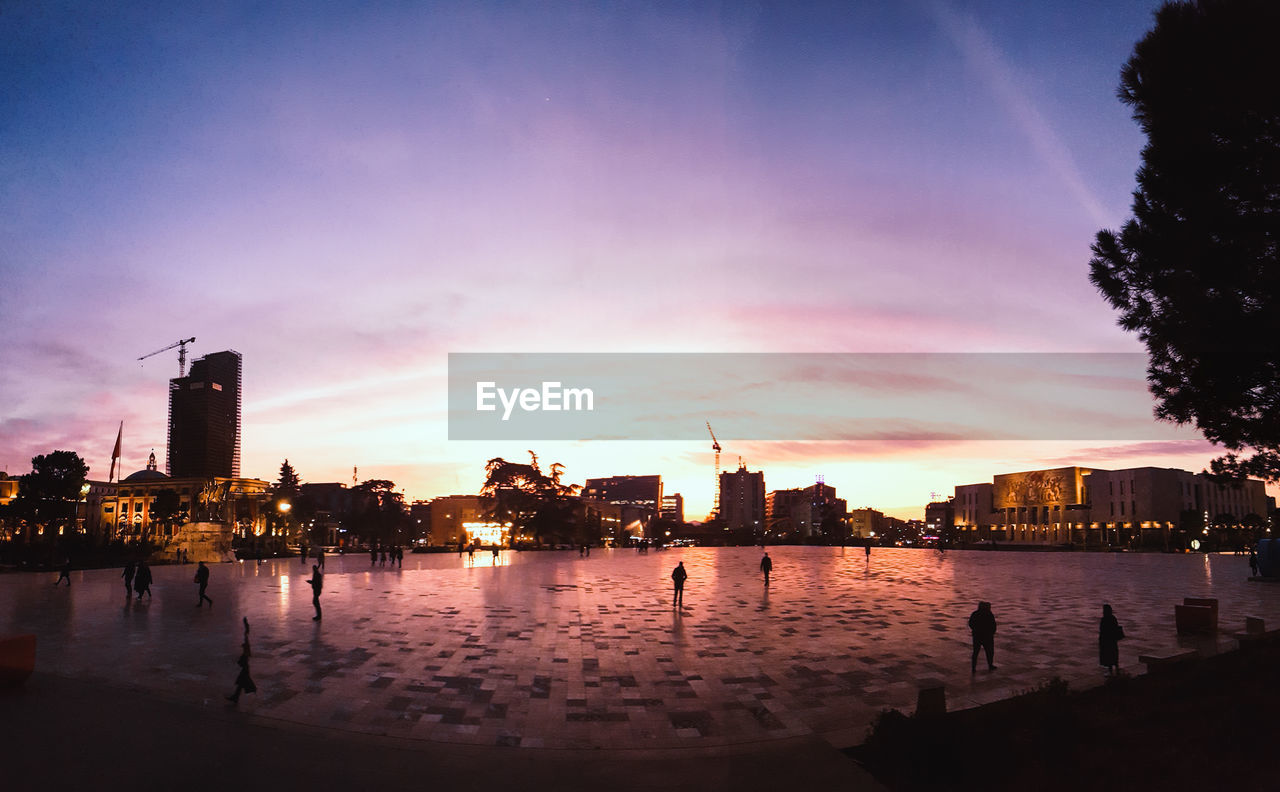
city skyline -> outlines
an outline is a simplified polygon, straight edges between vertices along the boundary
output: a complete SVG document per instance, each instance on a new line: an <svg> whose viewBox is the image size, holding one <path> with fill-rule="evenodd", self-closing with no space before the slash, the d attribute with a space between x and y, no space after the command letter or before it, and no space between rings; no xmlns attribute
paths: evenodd
<svg viewBox="0 0 1280 792"><path fill-rule="evenodd" d="M0 347L0 467L18 476L35 454L75 449L102 479L122 419L126 475L165 450L165 407L175 354L136 358L192 335L194 357L230 348L244 353L242 472L271 480L287 457L306 482L392 479L412 500L479 490L489 457L523 461L528 448L567 467L567 480L656 471L697 520L714 499L710 438L705 442L449 442L444 419L449 352L1141 352L1088 281L1089 245L1099 227L1116 227L1126 218L1143 136L1115 95L1120 70L1159 4L924 2L867 6L808 4L583 7L575 4L452 4L377 10L338 7L301 14L236 5L184 10L31 5L0 18L7 53L0 133L0 307L7 343ZM931 494L1007 472L1063 465L1203 468L1216 453L1193 429L1168 427L1167 439L1136 442L742 442L724 435L722 469L764 470L768 489L809 486L820 473L854 506L919 517Z"/></svg>

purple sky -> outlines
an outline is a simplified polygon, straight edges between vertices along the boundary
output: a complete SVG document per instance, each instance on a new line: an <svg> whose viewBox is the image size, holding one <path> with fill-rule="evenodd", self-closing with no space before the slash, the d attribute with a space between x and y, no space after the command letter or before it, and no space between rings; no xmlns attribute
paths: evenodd
<svg viewBox="0 0 1280 792"><path fill-rule="evenodd" d="M193 356L233 348L244 354L243 474L274 480L286 456L307 482L392 477L412 499L478 489L487 457L523 458L526 443L448 442L444 419L447 352L1139 351L1086 280L1092 234L1126 218L1142 136L1114 94L1120 67L1150 23L1155 2L950 2L856 3L405 3L375 11L350 3L269 11L253 3L129 4L14 2L0 18L0 246L0 467L21 474L34 454L69 447L105 478L118 422L125 421L125 471L165 452L166 380L176 374L176 354L134 358L194 335ZM741 454L772 488L808 485L819 472L854 504L919 512L931 492L1040 464L1204 466L1213 452L1189 430L1170 431L1170 441L1129 448L1035 444L870 447L817 444L741 444L722 436L727 467ZM710 443L540 444L541 457L566 463L570 480L599 475L661 473L699 518L712 503Z"/></svg>

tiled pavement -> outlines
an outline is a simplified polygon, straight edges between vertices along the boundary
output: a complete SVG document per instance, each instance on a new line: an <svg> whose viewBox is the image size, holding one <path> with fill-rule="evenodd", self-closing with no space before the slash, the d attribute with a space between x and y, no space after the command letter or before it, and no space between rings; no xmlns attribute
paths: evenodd
<svg viewBox="0 0 1280 792"><path fill-rule="evenodd" d="M194 567L157 567L154 600L126 601L118 570L75 571L71 589L52 587L53 575L0 575L0 632L36 632L41 672L136 689L164 699L220 706L235 677L242 614L253 622L253 673L260 692L243 697L239 709L262 719L441 743L552 749L661 749L728 746L817 734L840 746L859 742L877 711L889 706L911 711L921 681L943 680L951 709L996 700L1060 676L1077 688L1099 683L1095 630L1102 602L1111 602L1129 638L1122 643L1121 664L1135 672L1137 654L1174 647L1173 605L1185 596L1218 596L1224 632L1240 628L1247 614L1280 625L1280 586L1247 582L1247 560L1238 556L1113 555L875 549L868 563L861 549L774 547L774 579L766 590L758 574L759 548L692 548L642 554L631 551L504 553L496 567L487 553L477 553L474 564L455 554L406 556L404 570L369 566L368 556L327 557L323 621L311 621L309 568L294 560L212 566L213 608L195 608ZM996 671L970 675L967 615L979 599L991 600L998 622ZM683 610L671 608L669 572L682 559L689 573Z"/></svg>

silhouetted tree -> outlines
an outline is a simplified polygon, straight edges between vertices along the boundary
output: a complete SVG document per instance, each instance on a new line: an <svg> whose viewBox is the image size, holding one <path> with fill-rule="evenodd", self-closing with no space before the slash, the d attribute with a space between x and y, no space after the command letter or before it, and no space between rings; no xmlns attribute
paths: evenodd
<svg viewBox="0 0 1280 792"><path fill-rule="evenodd" d="M35 526L52 527L60 525L71 526L75 524L77 506L89 468L75 451L55 450L46 455L39 455L32 458L32 471L19 477L19 491L12 504L12 511L15 516Z"/></svg>
<svg viewBox="0 0 1280 792"><path fill-rule="evenodd" d="M488 516L492 521L513 523L511 534L524 533L532 534L540 543L553 536L574 536L574 504L570 498L580 489L577 485L569 485L561 483L564 467L561 463L552 464L547 474L541 471L536 453L529 451L531 462L527 464L509 462L501 458L490 459L486 466L486 480L480 492L489 502Z"/></svg>
<svg viewBox="0 0 1280 792"><path fill-rule="evenodd" d="M408 517L402 493L396 491L394 482L387 480L366 480L353 488L352 511L346 522L364 541L385 544L401 544L404 537L403 533Z"/></svg>
<svg viewBox="0 0 1280 792"><path fill-rule="evenodd" d="M1090 279L1121 315L1119 325L1138 334L1150 353L1148 377L1159 418L1181 424L1193 423L1208 439L1231 452L1211 463L1215 473L1280 478L1280 268L1276 255L1280 226L1280 91L1275 88L1275 41L1280 38L1280 4L1269 0L1206 0L1164 4L1157 13L1155 27L1140 41L1122 71L1118 97L1131 108L1146 137L1131 217L1119 232L1100 230L1094 243Z"/></svg>

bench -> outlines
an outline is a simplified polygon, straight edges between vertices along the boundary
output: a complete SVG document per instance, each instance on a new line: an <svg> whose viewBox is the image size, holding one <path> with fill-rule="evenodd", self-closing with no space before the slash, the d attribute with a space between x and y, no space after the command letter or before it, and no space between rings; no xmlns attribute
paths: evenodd
<svg viewBox="0 0 1280 792"><path fill-rule="evenodd" d="M0 688L16 687L20 685L33 673L35 664L36 637L33 633L0 637Z"/></svg>
<svg viewBox="0 0 1280 792"><path fill-rule="evenodd" d="M1218 631L1218 600L1202 598L1184 598L1183 605L1175 605L1175 621L1177 633L1181 635L1190 634L1212 634Z"/></svg>
<svg viewBox="0 0 1280 792"><path fill-rule="evenodd" d="M1161 655L1139 655L1138 660L1147 666L1148 673L1155 673L1172 669L1181 664L1198 659L1200 653L1194 649L1188 649Z"/></svg>

